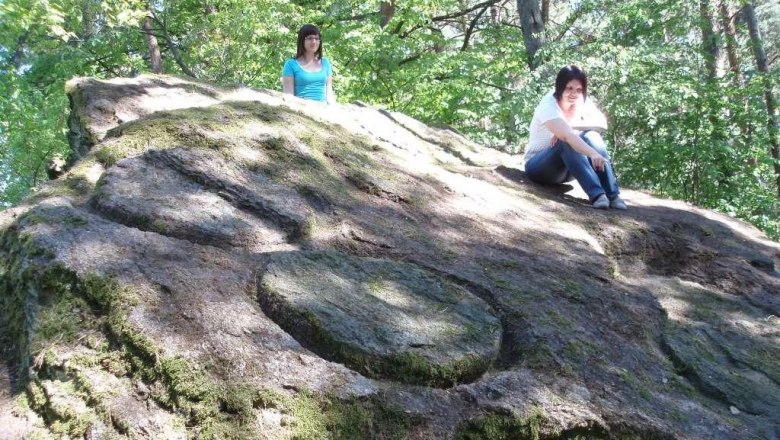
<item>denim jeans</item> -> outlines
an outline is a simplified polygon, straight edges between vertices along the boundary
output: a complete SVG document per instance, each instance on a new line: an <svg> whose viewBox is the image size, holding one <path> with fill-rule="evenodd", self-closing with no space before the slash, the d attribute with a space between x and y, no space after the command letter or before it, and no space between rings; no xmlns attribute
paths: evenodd
<svg viewBox="0 0 780 440"><path fill-rule="evenodd" d="M620 194L616 178L610 162L605 143L599 133L595 131L588 131L579 135L583 140L607 160L604 171L596 171L593 167L589 158L573 149L568 143L558 140L555 145L536 154L525 165L526 176L534 182L545 184L559 184L576 179L589 198L591 203L603 193L612 201Z"/></svg>

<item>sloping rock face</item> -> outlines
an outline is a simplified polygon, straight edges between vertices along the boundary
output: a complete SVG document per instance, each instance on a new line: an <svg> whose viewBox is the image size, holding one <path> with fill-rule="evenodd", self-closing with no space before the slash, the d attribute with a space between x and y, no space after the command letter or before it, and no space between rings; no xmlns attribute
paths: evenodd
<svg viewBox="0 0 780 440"><path fill-rule="evenodd" d="M72 168L65 176L47 184L22 205L0 213L0 327L3 367L0 373L0 438L472 439L551 438L774 439L780 435L780 246L750 227L715 213L625 190L629 212L595 211L570 187L543 187L527 182L517 159L473 144L452 130L431 128L404 115L357 105L323 106L273 92L222 88L161 76L144 76L133 79L75 79L67 86L71 101Z"/></svg>

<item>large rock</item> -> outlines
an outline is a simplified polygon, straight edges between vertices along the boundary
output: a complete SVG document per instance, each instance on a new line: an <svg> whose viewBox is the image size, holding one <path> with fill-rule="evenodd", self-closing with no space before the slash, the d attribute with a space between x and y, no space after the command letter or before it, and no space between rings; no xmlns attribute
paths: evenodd
<svg viewBox="0 0 780 440"><path fill-rule="evenodd" d="M0 438L412 438L578 438L775 439L780 435L779 381L780 247L749 226L719 214L626 189L630 210L623 212L592 210L578 187L544 187L527 182L518 159L472 143L451 129L431 127L396 112L355 105L326 106L267 91L222 88L163 76L144 76L132 79L70 81L72 166L64 176L41 186L29 200L0 214Z"/></svg>

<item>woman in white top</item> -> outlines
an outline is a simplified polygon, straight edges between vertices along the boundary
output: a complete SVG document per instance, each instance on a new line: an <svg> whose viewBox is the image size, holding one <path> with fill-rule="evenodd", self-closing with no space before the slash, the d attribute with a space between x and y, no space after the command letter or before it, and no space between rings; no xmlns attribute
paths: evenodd
<svg viewBox="0 0 780 440"><path fill-rule="evenodd" d="M530 180L545 184L557 184L576 179L588 196L593 208L604 209L611 208L624 210L628 208L620 196L617 181L609 159L605 144L599 132L607 129L606 118L587 94L587 76L579 67L571 65L561 69L556 78L554 91L544 96L535 110L530 126L529 144L525 153L525 171Z"/></svg>

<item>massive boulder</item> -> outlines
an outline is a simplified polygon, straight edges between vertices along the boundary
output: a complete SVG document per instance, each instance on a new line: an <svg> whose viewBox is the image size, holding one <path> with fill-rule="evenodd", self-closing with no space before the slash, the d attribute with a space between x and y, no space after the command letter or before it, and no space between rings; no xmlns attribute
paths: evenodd
<svg viewBox="0 0 780 440"><path fill-rule="evenodd" d="M81 77L70 82L72 151L67 174L42 186L21 205L0 213L0 328L3 369L0 373L0 438L407 438L411 439L552 438L777 439L780 434L780 247L750 226L714 212L628 190L623 193L631 208L626 212L592 210L578 187L543 187L526 181L519 158L476 145L451 129L430 127L399 113L358 105L325 106L269 91L217 87L162 75L104 81Z"/></svg>

